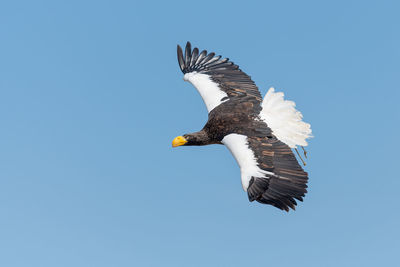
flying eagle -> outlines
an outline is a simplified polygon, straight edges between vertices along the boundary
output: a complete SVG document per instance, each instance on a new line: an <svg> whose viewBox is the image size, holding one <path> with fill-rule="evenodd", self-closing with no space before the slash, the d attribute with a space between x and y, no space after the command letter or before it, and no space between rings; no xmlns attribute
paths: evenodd
<svg viewBox="0 0 400 267"><path fill-rule="evenodd" d="M290 208L295 209L296 200L302 201L307 189L308 174L303 170L291 149L297 150L297 146L307 146L306 139L311 137L311 129L309 124L302 121L302 114L295 109L295 103L284 99L284 94L270 88L263 100L257 87L250 77L231 61L204 50L200 53L198 48L191 49L191 43L187 42L184 55L181 47L177 45L177 55L180 68L184 75L183 79L190 82L199 92L208 110L208 120L201 131L176 137L172 143L172 147L183 146L196 146L214 144L223 144L230 150L240 167L242 187L248 194L249 201L255 201L265 204L269 204L286 211Z"/></svg>

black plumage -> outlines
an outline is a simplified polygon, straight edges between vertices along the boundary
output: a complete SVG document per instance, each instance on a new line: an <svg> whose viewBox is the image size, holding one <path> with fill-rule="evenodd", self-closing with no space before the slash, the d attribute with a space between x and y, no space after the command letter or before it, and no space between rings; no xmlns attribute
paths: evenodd
<svg viewBox="0 0 400 267"><path fill-rule="evenodd" d="M207 54L207 51L202 51L199 55L196 47L192 53L190 41L188 42L185 49L185 53L184 55L182 49L178 44L177 49L177 53L179 65L181 70L184 74L192 72L196 72L210 75L211 79L215 82L219 84L220 88L230 97L241 95L254 96L260 103L262 99L261 95L257 87L250 77L245 73L236 65L227 58L221 58L221 56L215 56L215 53L211 53Z"/></svg>
<svg viewBox="0 0 400 267"><path fill-rule="evenodd" d="M251 177L247 190L249 200L272 205L283 210L295 209L296 200L302 201L307 189L308 174L302 168L295 157L290 147L278 139L265 121L260 119L262 97L257 87L248 75L241 71L238 66L226 58L216 57L214 53L208 53L204 49L200 54L197 48L192 49L188 41L184 54L179 44L177 49L179 66L184 74L192 72L207 74L227 95L226 99L222 99L221 103L209 112L208 121L200 132L182 135L186 141L185 145L198 145L221 144L224 137L232 133L247 136L247 145L254 155L257 165L261 170L267 173L261 177Z"/></svg>

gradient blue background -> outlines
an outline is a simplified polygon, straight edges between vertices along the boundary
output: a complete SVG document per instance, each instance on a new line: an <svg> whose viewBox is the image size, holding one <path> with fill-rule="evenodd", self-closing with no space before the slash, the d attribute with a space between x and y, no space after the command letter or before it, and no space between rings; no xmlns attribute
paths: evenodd
<svg viewBox="0 0 400 267"><path fill-rule="evenodd" d="M316 266L394 266L398 264L400 247L399 168L400 22L398 1L280 1L224 1L177 2L91 1L5 1L0 6L0 266ZM199 95L190 84L183 82L176 58L176 43L183 45L188 40L198 47L229 57L253 78L264 96L270 85L284 91L288 99L295 100L306 121L311 123L315 137L310 143L307 170L310 176L309 193L295 212L286 213L272 207L248 202L246 194L242 191L238 166L226 148L221 146L170 148L174 136L201 129L207 118L207 112Z"/></svg>

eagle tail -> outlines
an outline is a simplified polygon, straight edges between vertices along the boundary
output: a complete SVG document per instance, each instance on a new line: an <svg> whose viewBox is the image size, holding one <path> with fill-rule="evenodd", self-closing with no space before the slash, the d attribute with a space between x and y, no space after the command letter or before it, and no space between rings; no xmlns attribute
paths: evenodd
<svg viewBox="0 0 400 267"><path fill-rule="evenodd" d="M295 102L286 100L285 101L283 92L275 92L274 88L270 88L263 100L262 105L262 109L260 116L269 126L277 138L286 144L291 148L296 148L296 146L307 146L307 142L306 139L312 137L310 124L307 123L302 120L303 117L300 111L296 110L295 106L296 106Z"/></svg>

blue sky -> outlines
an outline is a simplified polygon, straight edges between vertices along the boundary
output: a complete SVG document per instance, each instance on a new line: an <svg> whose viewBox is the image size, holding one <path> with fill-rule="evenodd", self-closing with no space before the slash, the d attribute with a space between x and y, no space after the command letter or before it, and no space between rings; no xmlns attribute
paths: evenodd
<svg viewBox="0 0 400 267"><path fill-rule="evenodd" d="M180 1L148 2L120 1L2 1L0 8L0 266L262 266L395 266L400 248L399 176L398 169L400 43L398 1L205 1L198 2ZM201 129L207 118L206 109L199 95L190 84L183 82L176 58L176 44L184 45L189 39L194 45L230 58L252 77L264 95L270 86L284 91L288 99L295 100L306 121L311 123L315 137L308 148L309 193L295 212L285 213L272 207L249 202L241 187L239 169L230 153L222 146L170 148L174 136Z"/></svg>

